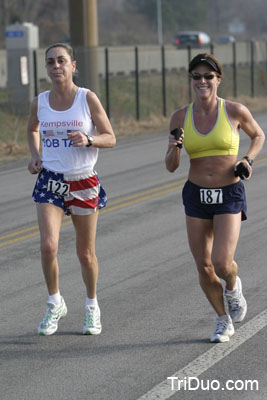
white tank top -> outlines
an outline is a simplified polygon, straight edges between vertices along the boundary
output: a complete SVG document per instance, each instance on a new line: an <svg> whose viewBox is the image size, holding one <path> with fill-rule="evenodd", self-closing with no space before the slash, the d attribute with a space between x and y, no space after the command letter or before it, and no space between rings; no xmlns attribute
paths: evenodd
<svg viewBox="0 0 267 400"><path fill-rule="evenodd" d="M69 109L62 111L58 111L51 108L49 102L49 95L50 91L46 91L38 95L38 110L37 114L42 140L42 163L43 167L54 172L63 173L67 175L81 175L93 171L98 157L98 149L94 147L74 147L71 140L68 138L67 133L78 130L84 133L87 133L92 136L96 135L96 130L94 125L92 119L86 96L88 89L82 88L78 88L73 104Z"/></svg>

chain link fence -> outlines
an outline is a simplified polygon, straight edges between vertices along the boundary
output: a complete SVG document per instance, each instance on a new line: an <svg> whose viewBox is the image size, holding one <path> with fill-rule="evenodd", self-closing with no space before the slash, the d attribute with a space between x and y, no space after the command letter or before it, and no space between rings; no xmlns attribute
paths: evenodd
<svg viewBox="0 0 267 400"><path fill-rule="evenodd" d="M178 50L173 47L167 46L163 47L157 46L122 47L102 48L97 49L98 77L99 96L110 118L114 121L133 119L139 120L146 119L154 115L169 116L176 109L185 105L192 100L191 86L188 77L187 68L189 60L200 52L206 52L213 53L223 65L223 80L219 90L219 96L235 98L240 96L263 97L267 95L267 42L238 42L233 44L212 46L208 48L198 49L186 49ZM44 49L38 49L33 55L35 62L35 94L50 88L50 82L46 74L45 65ZM8 90L6 86L8 67L5 63L5 51L0 49L0 111L13 114L14 110L8 99ZM85 48L84 53L89 51Z"/></svg>

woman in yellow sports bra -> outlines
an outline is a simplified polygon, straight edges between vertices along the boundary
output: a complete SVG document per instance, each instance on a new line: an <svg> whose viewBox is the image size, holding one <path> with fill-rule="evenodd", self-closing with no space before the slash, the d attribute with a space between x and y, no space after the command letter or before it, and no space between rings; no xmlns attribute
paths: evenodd
<svg viewBox="0 0 267 400"><path fill-rule="evenodd" d="M183 189L183 201L185 209L187 230L190 249L195 260L199 275L200 286L217 314L216 321L216 329L210 338L211 342L227 342L234 333L233 322L240 322L244 319L247 309L247 304L242 292L242 286L241 281L237 274L238 268L234 258L240 231L241 221L246 219L246 200L244 186L241 179L247 180L251 177L253 161L262 148L265 138L263 131L254 119L248 109L244 105L219 98L217 94L217 90L222 80L222 66L213 55L203 53L193 58L189 65L189 73L195 97L194 103L174 112L171 118L169 142L165 160L167 170L173 172L178 168L180 160L180 153L183 142L190 159L190 166L188 179ZM239 134L241 129L250 137L250 145L246 154L238 162ZM224 304L224 295L228 305L228 313L226 312ZM224 290L220 279L226 281Z"/></svg>

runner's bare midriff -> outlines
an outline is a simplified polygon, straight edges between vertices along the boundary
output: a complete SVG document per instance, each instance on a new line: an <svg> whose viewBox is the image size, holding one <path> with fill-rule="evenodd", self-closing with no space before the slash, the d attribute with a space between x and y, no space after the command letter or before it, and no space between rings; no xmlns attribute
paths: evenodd
<svg viewBox="0 0 267 400"><path fill-rule="evenodd" d="M235 164L237 160L237 156L210 156L201 158L191 159L190 163L190 167L188 179L193 183L197 185L202 187L213 188L225 186L235 183L240 179L234 175L234 170Z"/></svg>

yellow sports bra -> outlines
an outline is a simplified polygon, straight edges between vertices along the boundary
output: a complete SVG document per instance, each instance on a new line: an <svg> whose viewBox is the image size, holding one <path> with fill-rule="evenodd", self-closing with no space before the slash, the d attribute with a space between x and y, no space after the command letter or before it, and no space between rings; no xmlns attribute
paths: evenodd
<svg viewBox="0 0 267 400"><path fill-rule="evenodd" d="M224 99L219 98L218 107L217 120L212 130L206 134L201 134L195 127L193 115L193 102L189 105L186 113L184 127L184 146L190 158L191 159L210 156L229 155L237 155L239 148L239 135L232 125L228 117Z"/></svg>

